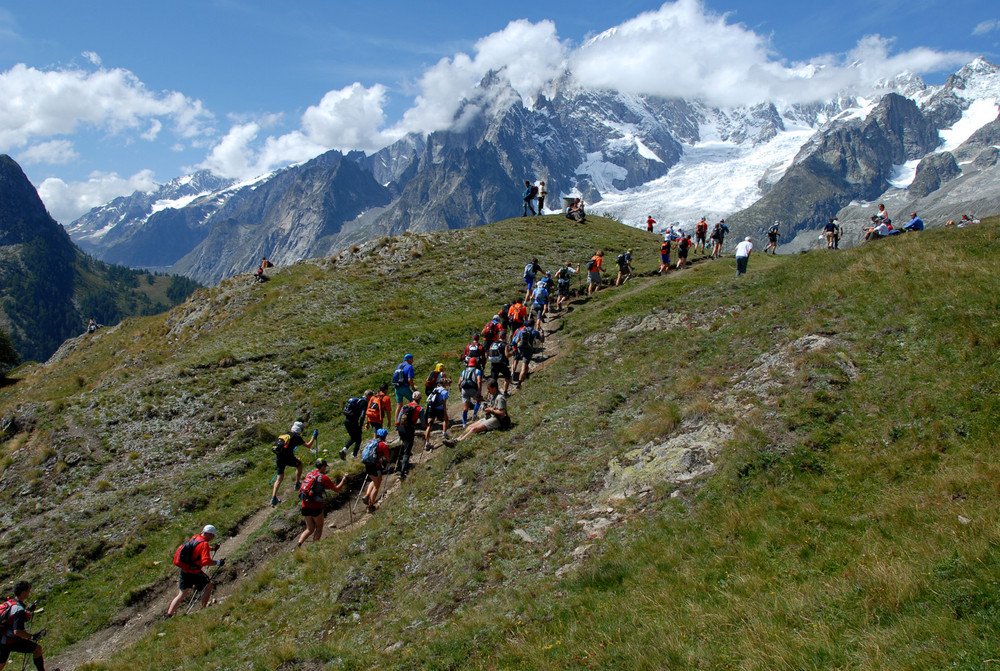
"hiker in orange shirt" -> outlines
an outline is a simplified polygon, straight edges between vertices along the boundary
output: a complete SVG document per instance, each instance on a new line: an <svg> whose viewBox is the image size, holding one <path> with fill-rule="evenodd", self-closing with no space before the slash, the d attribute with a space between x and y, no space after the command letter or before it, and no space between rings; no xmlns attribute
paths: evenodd
<svg viewBox="0 0 1000 671"><path fill-rule="evenodd" d="M388 383L382 383L379 388L379 392L369 400L366 415L366 423L367 427L377 430L382 428L385 423L392 418L392 404L386 393L388 387Z"/></svg>
<svg viewBox="0 0 1000 671"><path fill-rule="evenodd" d="M587 264L589 286L588 287L588 296L593 294L595 291L599 291L602 279L601 273L604 250L599 250Z"/></svg>

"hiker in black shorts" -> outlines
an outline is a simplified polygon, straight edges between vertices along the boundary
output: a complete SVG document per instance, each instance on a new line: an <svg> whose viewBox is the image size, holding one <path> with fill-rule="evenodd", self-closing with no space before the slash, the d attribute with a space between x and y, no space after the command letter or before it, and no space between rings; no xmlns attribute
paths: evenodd
<svg viewBox="0 0 1000 671"><path fill-rule="evenodd" d="M343 411L344 417L344 425L349 437L348 441L339 452L340 460L345 460L349 448L353 445L353 455L356 459L362 442L363 424L368 403L374 394L373 390L366 390L361 397L350 398L346 403Z"/></svg>
<svg viewBox="0 0 1000 671"><path fill-rule="evenodd" d="M285 468L290 466L296 468L295 491L299 490L302 477L302 463L295 455L295 449L300 446L312 449L319 431L314 431L312 438L307 443L302 437L301 433L304 427L302 421L295 421L290 428L290 433L285 436L280 436L274 447L277 473L272 491L271 505L275 506L281 501L277 495L284 478Z"/></svg>
<svg viewBox="0 0 1000 671"><path fill-rule="evenodd" d="M491 347L488 352L487 357L491 365L490 377L498 382L502 377L504 381L503 394L507 396L512 376L508 358L511 354L509 346L502 341L496 341Z"/></svg>
<svg viewBox="0 0 1000 671"><path fill-rule="evenodd" d="M35 668L39 671L45 671L42 648L37 642L41 637L42 633L28 634L26 622L33 616L34 606L26 605L31 589L31 584L26 581L19 581L14 586L13 597L4 602L2 607L5 613L6 626L3 631L0 640L0 669L4 668L12 652L23 653L32 655Z"/></svg>

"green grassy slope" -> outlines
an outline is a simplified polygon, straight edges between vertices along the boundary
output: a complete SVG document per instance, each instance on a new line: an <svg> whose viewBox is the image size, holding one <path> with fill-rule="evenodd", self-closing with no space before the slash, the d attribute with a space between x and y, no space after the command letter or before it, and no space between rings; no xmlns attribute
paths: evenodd
<svg viewBox="0 0 1000 671"><path fill-rule="evenodd" d="M642 277L572 305L542 356L553 355L510 404L515 429L472 439L432 460L361 529L265 560L227 601L203 613L158 624L157 633L95 668L833 668L981 668L995 656L998 556L995 428L998 420L997 221L974 229L925 232L837 253L751 258L749 276L735 279L732 259L707 262L668 277ZM72 534L31 549L28 531L10 531L0 540L9 556L37 561L29 569L61 618L53 643L62 647L101 626L134 594L171 574L164 556L203 519L227 529L261 505L270 466L263 441L299 413L332 445L342 399L387 377L404 350L414 352L421 373L436 359L451 363L468 336L517 288L524 257L536 252L546 267L565 256L582 261L594 247L634 247L640 272L655 269L657 239L603 220L572 227L554 218L545 224L516 220L440 236L385 241L366 262L285 268L263 288L226 283L165 316L133 321L82 346L61 365L0 391L3 412L32 405L36 421L4 442L3 496L13 518L57 528L59 517L12 485L55 472L67 503L87 512L67 522L93 539L131 514L127 536L112 535L91 560ZM61 469L74 438L110 425L83 459ZM102 479L117 496L113 507L94 493ZM158 474L154 483L135 480L142 466ZM394 247L404 263L377 261Z"/></svg>

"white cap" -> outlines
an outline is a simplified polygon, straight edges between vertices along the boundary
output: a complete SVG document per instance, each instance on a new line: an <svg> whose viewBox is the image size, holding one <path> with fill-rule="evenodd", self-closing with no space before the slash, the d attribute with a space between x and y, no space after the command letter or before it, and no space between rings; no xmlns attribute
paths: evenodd
<svg viewBox="0 0 1000 671"><path fill-rule="evenodd" d="M290 432L296 434L301 434L304 427L304 424L300 421L295 421L291 427Z"/></svg>
<svg viewBox="0 0 1000 671"><path fill-rule="evenodd" d="M751 237L749 236L747 236L744 241L751 242Z"/></svg>
<svg viewBox="0 0 1000 671"><path fill-rule="evenodd" d="M217 528L210 524L204 527L202 531L202 535L210 535L217 536Z"/></svg>

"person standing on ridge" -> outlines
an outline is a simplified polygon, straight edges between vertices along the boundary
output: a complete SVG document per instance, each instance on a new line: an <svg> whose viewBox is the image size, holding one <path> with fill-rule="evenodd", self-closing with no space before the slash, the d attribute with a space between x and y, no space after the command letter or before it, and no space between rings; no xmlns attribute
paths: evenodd
<svg viewBox="0 0 1000 671"><path fill-rule="evenodd" d="M222 567L225 563L225 559L214 560L210 555L219 547L210 545L217 535L217 529L211 524L205 526L200 534L196 534L189 540L177 548L173 564L181 569L179 584L179 591L169 605L167 612L167 617L173 617L181 604L187 597L191 590L201 591L201 608L206 608L210 602L213 586L210 579L203 571L204 567L212 565Z"/></svg>
<svg viewBox="0 0 1000 671"><path fill-rule="evenodd" d="M537 200L537 214L542 216L545 201L548 194L545 181L541 181L539 185Z"/></svg>
<svg viewBox="0 0 1000 671"><path fill-rule="evenodd" d="M670 261L671 241L669 235L664 235L664 239L661 243L660 250L660 265L657 274L669 273L670 267Z"/></svg>
<svg viewBox="0 0 1000 671"><path fill-rule="evenodd" d="M745 240L737 244L735 252L735 257L737 269L736 274L738 276L746 273L747 271L748 260L753 247L750 237L748 235Z"/></svg>
<svg viewBox="0 0 1000 671"><path fill-rule="evenodd" d="M656 221L649 214L646 221L647 232L653 232Z"/></svg>
<svg viewBox="0 0 1000 671"><path fill-rule="evenodd" d="M406 354L403 361L394 372L391 381L394 388L396 401L397 405L402 403L404 399L408 401L412 399L412 394L415 389L414 380L415 373L413 365L414 358L412 354Z"/></svg>
<svg viewBox="0 0 1000 671"><path fill-rule="evenodd" d="M715 224L710 238L713 240L713 248L711 256L714 259L720 258L722 253L722 248L725 236L728 232L728 229L723 218L717 223Z"/></svg>
<svg viewBox="0 0 1000 671"><path fill-rule="evenodd" d="M31 583L23 580L16 583L13 588L13 597L4 604L6 610L4 627L0 636L0 669L4 668L12 652L32 654L33 663L37 671L45 671L42 647L37 642L42 636L41 631L30 635L27 630L27 623L32 617L34 613L34 606L27 605L31 590Z"/></svg>
<svg viewBox="0 0 1000 671"><path fill-rule="evenodd" d="M349 448L353 445L353 456L357 458L362 440L363 429L362 425L369 400L374 396L374 392L367 389L361 397L352 397L346 402L343 410L344 418L344 425L349 437L348 441L339 452L340 460L345 460Z"/></svg>
<svg viewBox="0 0 1000 671"><path fill-rule="evenodd" d="M284 477L285 468L292 465L296 470L294 490L299 491L302 475L302 463L295 455L295 451L300 445L310 449L314 446L319 431L314 431L310 440L306 443L301 434L304 427L302 421L294 421L288 434L279 437L274 446L274 451L276 458L276 475L272 490L271 505L275 506L282 501L277 496Z"/></svg>
<svg viewBox="0 0 1000 671"><path fill-rule="evenodd" d="M764 251L765 255L770 248L773 256L776 252L777 240L781 235L779 231L780 221L776 220L772 226L768 229L767 234L769 242Z"/></svg>
<svg viewBox="0 0 1000 671"><path fill-rule="evenodd" d="M588 278L588 297L596 291L600 290L602 278L601 273L604 251L599 249L596 254L587 262Z"/></svg>
<svg viewBox="0 0 1000 671"><path fill-rule="evenodd" d="M342 491L345 485L346 474L342 475L340 482L336 484L326 475L329 467L328 462L322 458L316 460L313 471L306 476L300 493L301 501L301 514L305 522L306 528L298 538L296 547L301 547L311 534L315 543L321 539L325 520L325 506L324 495L326 490Z"/></svg>
<svg viewBox="0 0 1000 671"><path fill-rule="evenodd" d="M398 406L395 421L395 426L401 442L401 461L399 473L399 480L406 480L407 472L412 453L416 430L423 424L424 412L420 404L421 392L414 392L412 400L407 404Z"/></svg>
<svg viewBox="0 0 1000 671"><path fill-rule="evenodd" d="M681 269L685 267L687 263L688 254L692 244L691 238L687 235L682 233L680 238L677 243L678 263L677 261L676 269Z"/></svg>
<svg viewBox="0 0 1000 671"><path fill-rule="evenodd" d="M392 416L392 403L386 393L388 387L388 383L382 383L379 388L379 392L373 397L369 401L366 413L366 426L375 429L376 431L383 428L383 424L389 420Z"/></svg>
<svg viewBox="0 0 1000 671"><path fill-rule="evenodd" d="M442 435L446 438L449 425L449 420L447 404L449 393L450 380L443 374L439 379L436 387L432 389L426 398L425 419L426 419L425 444L425 449L433 449L431 438L434 419L442 422Z"/></svg>
<svg viewBox="0 0 1000 671"><path fill-rule="evenodd" d="M834 235L836 228L835 219L831 218L824 227L824 234L826 241L827 249L834 249Z"/></svg>
<svg viewBox="0 0 1000 671"><path fill-rule="evenodd" d="M523 216L527 216L530 209L532 216L537 214L532 204L536 197L538 192L537 186L532 185L530 181L526 180L524 181L525 189L523 196Z"/></svg>

